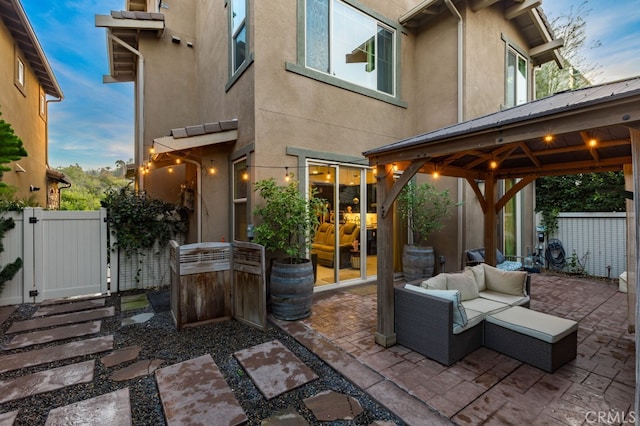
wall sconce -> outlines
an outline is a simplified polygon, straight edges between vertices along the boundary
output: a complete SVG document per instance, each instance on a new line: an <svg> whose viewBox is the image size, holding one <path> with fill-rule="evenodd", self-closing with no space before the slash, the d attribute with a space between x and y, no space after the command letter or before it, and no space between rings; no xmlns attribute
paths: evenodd
<svg viewBox="0 0 640 426"><path fill-rule="evenodd" d="M208 171L210 175L214 175L216 172L216 170L214 160L210 160L211 162L211 164L208 170Z"/></svg>
<svg viewBox="0 0 640 426"><path fill-rule="evenodd" d="M40 190L40 187L35 186L31 184L29 188L30 192L35 192Z"/></svg>

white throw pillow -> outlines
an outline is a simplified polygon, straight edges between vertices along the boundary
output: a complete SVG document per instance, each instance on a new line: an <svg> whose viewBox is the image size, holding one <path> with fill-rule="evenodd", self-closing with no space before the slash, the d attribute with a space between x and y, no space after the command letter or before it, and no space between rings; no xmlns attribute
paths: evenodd
<svg viewBox="0 0 640 426"><path fill-rule="evenodd" d="M446 290L447 288L446 274L441 273L426 280L422 281L420 287L429 289L433 289Z"/></svg>
<svg viewBox="0 0 640 426"><path fill-rule="evenodd" d="M510 295L525 297L526 295L525 285L527 276L527 271L503 271L483 263L485 278L485 282L487 290L498 292Z"/></svg>
<svg viewBox="0 0 640 426"><path fill-rule="evenodd" d="M466 270L461 273L452 273L446 274L447 290L460 290L460 298L462 301L471 300L479 297L479 292L475 280L475 276L471 270Z"/></svg>
<svg viewBox="0 0 640 426"><path fill-rule="evenodd" d="M457 290L441 290L427 289L406 283L405 288L412 291L429 295L443 299L453 301L453 325L462 327L466 326L468 322L465 309L460 300L460 292Z"/></svg>

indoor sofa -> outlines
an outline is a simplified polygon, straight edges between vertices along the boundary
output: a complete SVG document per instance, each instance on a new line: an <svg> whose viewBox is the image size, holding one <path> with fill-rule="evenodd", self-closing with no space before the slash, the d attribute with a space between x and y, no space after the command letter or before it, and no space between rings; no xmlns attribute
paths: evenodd
<svg viewBox="0 0 640 426"><path fill-rule="evenodd" d="M550 372L576 357L577 351L577 322L529 310L530 296L530 277L525 271L503 271L485 264L480 264L458 273L440 274L416 285L409 284L395 288L395 327L397 343L445 365L450 365L483 345Z"/></svg>
<svg viewBox="0 0 640 426"><path fill-rule="evenodd" d="M331 223L325 222L320 225L315 234L314 240L311 246L311 253L317 255L318 260L318 264L331 268L334 266L335 229L335 225ZM354 248L353 242L359 238L360 228L355 222L348 222L339 226L338 230L339 246L339 269L350 267L351 252Z"/></svg>

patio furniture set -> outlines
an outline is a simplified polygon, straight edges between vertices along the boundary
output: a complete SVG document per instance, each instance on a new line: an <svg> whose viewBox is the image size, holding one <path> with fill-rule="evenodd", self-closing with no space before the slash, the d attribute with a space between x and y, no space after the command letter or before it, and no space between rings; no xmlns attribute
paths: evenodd
<svg viewBox="0 0 640 426"><path fill-rule="evenodd" d="M442 273L416 284L411 283L395 288L395 326L397 343L445 365L450 365L483 346L514 358L551 373L577 356L577 322L528 309L530 302L530 275L525 271L504 271L486 264L481 263L457 273Z"/></svg>

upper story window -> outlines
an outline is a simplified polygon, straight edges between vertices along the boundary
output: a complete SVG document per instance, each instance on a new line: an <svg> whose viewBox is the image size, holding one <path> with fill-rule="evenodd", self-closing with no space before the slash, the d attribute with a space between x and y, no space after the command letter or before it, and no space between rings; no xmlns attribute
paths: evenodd
<svg viewBox="0 0 640 426"><path fill-rule="evenodd" d="M46 120L46 115L47 111L46 104L46 95L43 89L41 87L39 97L39 114L42 118Z"/></svg>
<svg viewBox="0 0 640 426"><path fill-rule="evenodd" d="M507 55L506 66L505 107L511 107L528 102L528 64L527 59L512 48L507 48Z"/></svg>
<svg viewBox="0 0 640 426"><path fill-rule="evenodd" d="M247 45L246 8L246 0L231 0L231 41L231 50L232 70L234 74L243 64L247 58Z"/></svg>
<svg viewBox="0 0 640 426"><path fill-rule="evenodd" d="M25 93L26 73L25 64L23 60L20 56L16 54L15 59L15 84L18 88L23 94Z"/></svg>
<svg viewBox="0 0 640 426"><path fill-rule="evenodd" d="M396 31L339 0L306 0L305 33L305 67L325 73L348 82L391 95L395 92L395 56L394 49Z"/></svg>

